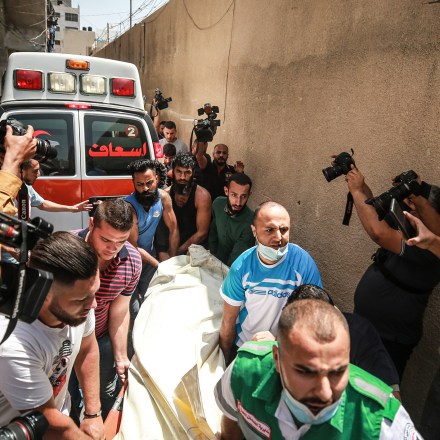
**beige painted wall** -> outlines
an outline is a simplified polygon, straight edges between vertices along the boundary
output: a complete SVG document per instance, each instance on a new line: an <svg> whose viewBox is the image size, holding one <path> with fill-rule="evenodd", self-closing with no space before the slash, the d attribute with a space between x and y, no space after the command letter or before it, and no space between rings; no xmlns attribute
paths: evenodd
<svg viewBox="0 0 440 440"><path fill-rule="evenodd" d="M390 187L392 176L413 167L426 180L439 184L440 132L438 125L440 102L439 42L440 38L440 4L417 0L312 0L221 0L205 2L194 0L173 0L165 7L100 52L101 56L134 62L140 69L145 94L150 102L155 88L160 87L166 96L172 95L173 101L162 119L174 119L185 142L189 139L191 124L181 119L196 117L196 109L206 102L219 105L222 124L214 140L230 145L232 161L242 159L256 186L250 204L254 206L267 198L273 198L288 207L292 218L291 240L301 245L311 253L320 268L325 286L332 292L342 309L352 311L354 290L376 247L367 236L354 213L350 227L341 225L347 190L343 177L327 184L320 170L329 165L331 155L354 147L356 161L376 195ZM439 365L440 322L437 316L440 309L440 292L438 288L432 296L425 321L425 336L411 359L402 387L405 404L415 420L419 419L426 393L435 370Z"/></svg>

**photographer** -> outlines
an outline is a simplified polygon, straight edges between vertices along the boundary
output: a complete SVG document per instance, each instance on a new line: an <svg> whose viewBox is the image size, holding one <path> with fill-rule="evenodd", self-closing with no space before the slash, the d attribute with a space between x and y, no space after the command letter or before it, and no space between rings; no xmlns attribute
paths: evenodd
<svg viewBox="0 0 440 440"><path fill-rule="evenodd" d="M3 426L15 417L32 410L37 410L45 416L49 424L46 438L67 439L104 439L104 433L99 396L99 353L94 330L95 322L93 310L96 306L95 293L99 287L99 277L97 256L88 244L82 239L67 232L56 232L48 238L37 243L31 253L30 262L31 267L47 271L53 273L53 282L36 320L30 324L19 321L13 333L0 347L0 425ZM67 387L73 366L80 381L85 401L85 415L79 429L68 415L71 407ZM10 321L4 316L0 316L0 334L4 333Z"/></svg>
<svg viewBox="0 0 440 440"><path fill-rule="evenodd" d="M354 298L355 307L354 311L371 321L381 336L383 342L395 364L401 379L409 357L421 338L424 312L431 292L440 280L440 260L429 251L413 246L407 246L400 232L388 225L387 221L379 221L376 209L365 201L373 196L359 169L352 165L346 177L347 185L353 197L354 204L362 225L372 240L380 246L374 257L374 262L367 270L358 284ZM435 233L440 232L438 217L440 210L440 188L432 186L427 197L411 194L404 201L417 216Z"/></svg>
<svg viewBox="0 0 440 440"><path fill-rule="evenodd" d="M16 136L12 134L12 128L7 125L4 143L5 152L0 154L1 169L0 172L0 210L10 215L14 215L17 211L14 205L14 201L22 184L20 170L21 164L35 155L36 151L36 141L33 137L34 130L30 125L25 136Z"/></svg>

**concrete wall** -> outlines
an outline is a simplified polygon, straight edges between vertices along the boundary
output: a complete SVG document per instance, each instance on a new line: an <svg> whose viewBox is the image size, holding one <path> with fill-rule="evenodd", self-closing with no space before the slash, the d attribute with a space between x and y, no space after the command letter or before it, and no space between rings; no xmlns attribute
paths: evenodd
<svg viewBox="0 0 440 440"><path fill-rule="evenodd" d="M321 271L324 283L344 310L352 310L354 290L376 247L367 236L354 213L350 227L341 225L347 189L343 177L327 184L320 170L330 165L330 155L354 148L356 161L376 195L390 187L392 177L405 170L414 169L426 180L439 184L440 132L438 125L440 102L439 42L440 38L440 3L421 0L373 0L368 2L357 0L271 0L220 0L202 3L196 0L174 0L100 52L101 56L134 62L139 67L145 92L150 102L156 87L160 87L166 96L172 95L173 101L162 119L175 119L181 136L187 141L192 125L183 119L196 117L196 109L206 102L219 105L222 124L214 140L230 145L231 161L242 159L255 184L251 207L271 197L289 208L292 219L291 240L306 248L315 259ZM440 321L437 316L440 309L440 293L438 288L432 296L425 321L425 336L412 358L402 386L405 403L415 420L419 418L428 387L439 362Z"/></svg>
<svg viewBox="0 0 440 440"><path fill-rule="evenodd" d="M65 28L61 33L61 53L75 54L82 55L89 55L91 49L94 43L95 39L95 32L91 31L85 31Z"/></svg>

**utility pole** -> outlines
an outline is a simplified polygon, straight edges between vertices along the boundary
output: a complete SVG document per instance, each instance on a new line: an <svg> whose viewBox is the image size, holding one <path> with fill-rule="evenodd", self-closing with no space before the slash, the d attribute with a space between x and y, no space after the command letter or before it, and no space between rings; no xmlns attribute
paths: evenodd
<svg viewBox="0 0 440 440"><path fill-rule="evenodd" d="M108 45L110 41L109 28L109 23L107 23L107 43Z"/></svg>
<svg viewBox="0 0 440 440"><path fill-rule="evenodd" d="M130 0L130 30L132 26L132 0Z"/></svg>

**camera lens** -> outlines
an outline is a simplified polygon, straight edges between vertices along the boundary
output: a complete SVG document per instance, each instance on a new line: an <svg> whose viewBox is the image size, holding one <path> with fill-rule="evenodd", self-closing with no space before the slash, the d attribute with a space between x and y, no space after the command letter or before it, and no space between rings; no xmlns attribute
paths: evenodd
<svg viewBox="0 0 440 440"><path fill-rule="evenodd" d="M339 166L332 166L334 167L329 167L322 170L324 176L329 183L331 181L343 174L343 171L341 167Z"/></svg>
<svg viewBox="0 0 440 440"><path fill-rule="evenodd" d="M0 440L37 440L43 437L44 434L48 427L47 419L39 412L35 412L25 416L16 418L4 428L0 428Z"/></svg>
<svg viewBox="0 0 440 440"><path fill-rule="evenodd" d="M34 157L35 160L42 162L46 161L48 159L53 159L57 157L57 152L56 148L51 145L50 141L36 138L37 144L37 149L36 153Z"/></svg>

